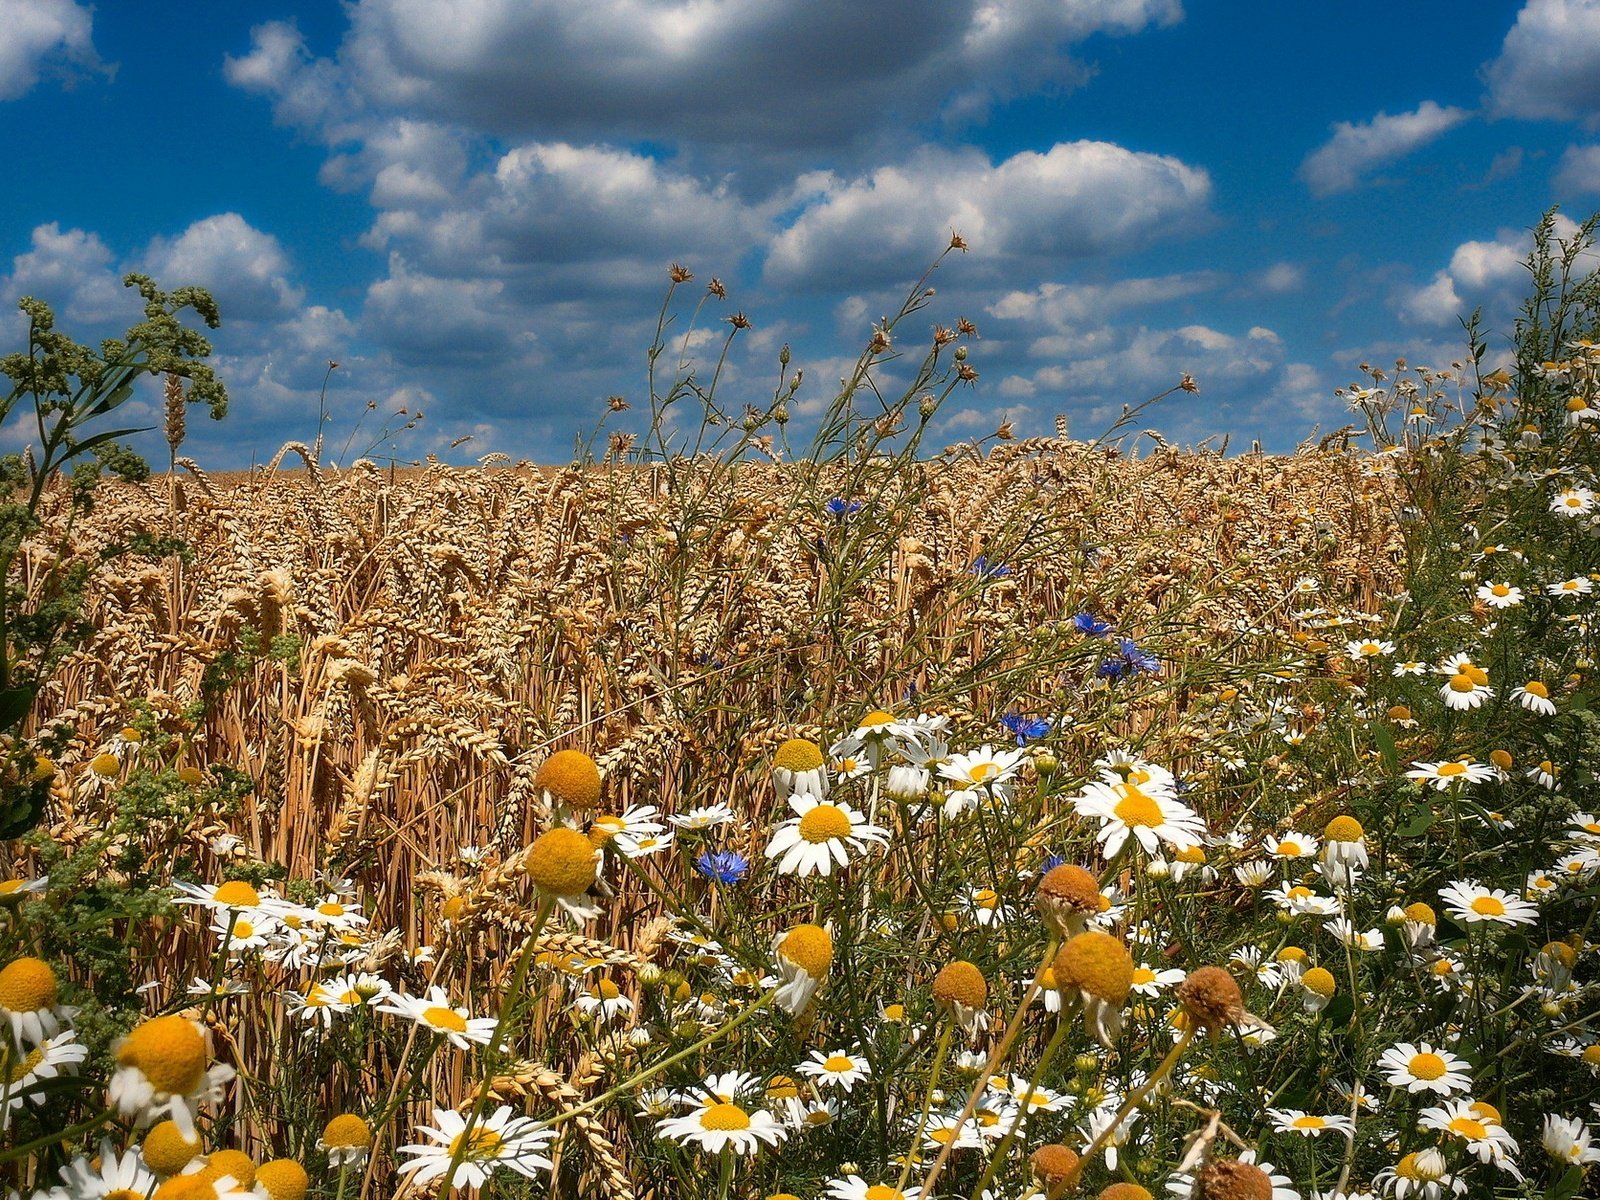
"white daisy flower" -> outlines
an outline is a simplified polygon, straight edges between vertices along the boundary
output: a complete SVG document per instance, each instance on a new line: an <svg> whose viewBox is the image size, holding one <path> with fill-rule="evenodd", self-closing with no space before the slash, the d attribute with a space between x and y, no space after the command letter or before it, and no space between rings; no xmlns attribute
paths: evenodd
<svg viewBox="0 0 1600 1200"><path fill-rule="evenodd" d="M513 1117L510 1106L501 1106L488 1116L474 1121L469 1131L467 1119L453 1110L434 1108L435 1126L417 1126L417 1131L431 1141L399 1146L400 1153L412 1156L401 1168L404 1186L424 1184L449 1174L445 1187L482 1189L491 1174L502 1167L529 1179L552 1168L552 1161L542 1153L556 1134L553 1130L537 1129L533 1118Z"/></svg>
<svg viewBox="0 0 1600 1200"><path fill-rule="evenodd" d="M746 1156L756 1153L762 1143L773 1146L787 1138L789 1130L764 1108L751 1111L730 1100L698 1106L685 1115L664 1119L657 1124L657 1135L687 1145L695 1145L713 1155L727 1149Z"/></svg>
<svg viewBox="0 0 1600 1200"><path fill-rule="evenodd" d="M1596 494L1589 488L1579 485L1575 485L1556 493L1550 503L1550 511L1562 517L1574 518L1588 515L1595 508Z"/></svg>
<svg viewBox="0 0 1600 1200"><path fill-rule="evenodd" d="M1458 881L1441 888L1440 896L1451 916L1467 924L1491 923L1509 925L1534 924L1539 911L1531 904L1499 889L1491 889L1472 881Z"/></svg>
<svg viewBox="0 0 1600 1200"><path fill-rule="evenodd" d="M1419 1127L1442 1133L1460 1139L1469 1151L1482 1162L1494 1165L1520 1179L1521 1174L1510 1157L1520 1151L1517 1142L1501 1123L1499 1111L1483 1102L1462 1098L1424 1109L1419 1115Z"/></svg>
<svg viewBox="0 0 1600 1200"><path fill-rule="evenodd" d="M1354 1132L1354 1123L1348 1115L1328 1114L1313 1114L1297 1109L1268 1108L1267 1112L1275 1130L1286 1133L1292 1133L1307 1137L1313 1137L1330 1132L1346 1135Z"/></svg>
<svg viewBox="0 0 1600 1200"><path fill-rule="evenodd" d="M782 823L774 833L765 851L766 858L779 858L777 869L782 874L830 874L835 866L842 868L850 863L851 853L865 854L871 843L886 844L889 836L886 830L868 823L863 814L846 804L831 804L807 793L796 793L788 802L797 816Z"/></svg>
<svg viewBox="0 0 1600 1200"><path fill-rule="evenodd" d="M1587 576L1579 576L1556 582L1546 585L1545 590L1547 595L1558 598L1566 598L1577 597L1590 594L1595 590L1592 582Z"/></svg>
<svg viewBox="0 0 1600 1200"><path fill-rule="evenodd" d="M64 1185L45 1194L60 1200L132 1200L150 1195L158 1185L158 1178L144 1166L141 1155L136 1150L129 1150L119 1155L110 1139L103 1139L100 1144L98 1156L92 1162L81 1154L59 1171Z"/></svg>
<svg viewBox="0 0 1600 1200"><path fill-rule="evenodd" d="M1379 1067L1386 1072L1385 1081L1392 1086L1405 1088L1409 1093L1430 1091L1446 1097L1470 1089L1472 1082L1469 1063L1448 1051L1425 1042L1417 1044L1402 1042L1385 1051L1380 1058Z"/></svg>
<svg viewBox="0 0 1600 1200"><path fill-rule="evenodd" d="M1592 1133L1581 1119L1551 1114L1547 1114L1544 1119L1541 1142L1546 1153L1556 1162L1564 1166L1575 1165L1586 1167L1600 1161L1600 1147L1592 1146Z"/></svg>
<svg viewBox="0 0 1600 1200"><path fill-rule="evenodd" d="M726 804L718 803L713 805L696 807L684 813L672 815L668 818L671 823L686 832L700 832L734 822L736 818L732 809Z"/></svg>
<svg viewBox="0 0 1600 1200"><path fill-rule="evenodd" d="M234 1068L225 1064L211 1064L210 1034L200 1022L174 1015L145 1019L117 1044L115 1053L118 1066L108 1086L108 1099L123 1118L131 1118L137 1127L145 1128L168 1115L185 1138L193 1138L199 1105L220 1101L223 1085L235 1078Z"/></svg>
<svg viewBox="0 0 1600 1200"><path fill-rule="evenodd" d="M1557 707L1550 698L1549 689L1543 682L1535 680L1527 683L1513 690L1512 697L1517 700L1524 709L1542 715L1554 715Z"/></svg>
<svg viewBox="0 0 1600 1200"><path fill-rule="evenodd" d="M826 1196L831 1200L920 1200L923 1192L917 1185L903 1191L890 1184L869 1185L860 1175L849 1174L841 1178L836 1178L828 1181Z"/></svg>
<svg viewBox="0 0 1600 1200"><path fill-rule="evenodd" d="M1346 650L1350 657L1356 659L1369 659L1388 656L1394 653L1396 647L1394 643L1386 640L1378 639L1350 640L1346 645Z"/></svg>
<svg viewBox="0 0 1600 1200"><path fill-rule="evenodd" d="M823 1084L837 1086L847 1093L853 1090L856 1083L870 1076L870 1065L865 1057L839 1049L826 1052L812 1051L809 1059L798 1066L799 1072Z"/></svg>
<svg viewBox="0 0 1600 1200"><path fill-rule="evenodd" d="M1514 607L1522 603L1524 596L1522 588L1503 582L1493 582L1478 586L1475 593L1477 599L1492 608L1503 609Z"/></svg>
<svg viewBox="0 0 1600 1200"><path fill-rule="evenodd" d="M394 1014L412 1021L437 1034L444 1036L456 1047L467 1050L472 1044L487 1045L493 1036L497 1022L495 1018L473 1018L466 1009L453 1006L442 986L432 986L423 997L400 993L392 994L382 1003L375 1006L377 1011Z"/></svg>
<svg viewBox="0 0 1600 1200"><path fill-rule="evenodd" d="M1162 841L1181 850L1198 845L1205 833L1204 823L1197 814L1177 800L1174 793L1152 781L1143 786L1111 776L1107 779L1090 782L1072 802L1078 815L1100 819L1102 825L1095 838L1103 844L1103 854L1109 859L1116 856L1130 836L1134 837L1146 854L1155 854Z"/></svg>
<svg viewBox="0 0 1600 1200"><path fill-rule="evenodd" d="M1405 772L1405 777L1425 782L1437 790L1445 791L1458 784L1488 782L1495 778L1494 768L1468 760L1449 760L1437 762L1417 762L1412 769Z"/></svg>

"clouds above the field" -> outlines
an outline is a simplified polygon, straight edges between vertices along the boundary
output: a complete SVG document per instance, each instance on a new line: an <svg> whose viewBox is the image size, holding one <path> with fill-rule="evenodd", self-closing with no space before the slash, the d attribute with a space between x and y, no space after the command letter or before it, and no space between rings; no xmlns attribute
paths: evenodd
<svg viewBox="0 0 1600 1200"><path fill-rule="evenodd" d="M430 0L363 0L350 9L350 24L334 55L316 60L293 24L271 21L253 31L251 49L227 62L230 82L272 95L280 121L321 126L330 136L373 115L405 113L505 138L577 143L671 139L698 145L786 150L867 142L888 127L938 112L972 115L1026 88L1078 86L1091 74L1072 49L1095 34L1125 36L1181 19L1178 0L1095 0L1066 4L1035 0L1000 4L977 0L892 0L866 5L806 0L599 0L581 5L549 1L465 0L452 6L447 21Z"/></svg>
<svg viewBox="0 0 1600 1200"><path fill-rule="evenodd" d="M960 393L934 431L979 432L1007 412L1027 437L1061 410L1085 433L1191 372L1202 386L1162 408L1180 436L1255 429L1280 449L1339 412L1346 354L1413 335L1445 347L1457 313L1486 297L1503 312L1518 287L1527 229L1552 200L1576 209L1600 191L1589 85L1594 3L1465 6L1446 23L1368 0L1344 8L1183 6L1176 0L897 0L869 5L793 0L453 0L253 1L239 6L114 6L13 0L39 31L0 45L0 94L11 94L0 139L35 185L0 195L0 300L40 293L85 337L120 332L135 312L119 277L129 269L214 290L225 320L214 340L235 396L236 439L307 439L325 377L340 414L424 406L430 423L408 443L416 453L470 431L512 439L510 453L559 459L617 394L643 412L644 364L671 262L693 269L667 325L672 353L709 370L741 310L755 325L738 333L718 378L726 403L766 403L783 345L807 378L793 405L796 435L954 231L969 245L930 280L938 293L895 333L903 357L878 373L886 395L905 383L934 323L975 318L977 385ZM1385 62L1439 62L1424 85Z"/></svg>
<svg viewBox="0 0 1600 1200"><path fill-rule="evenodd" d="M1466 120L1469 115L1465 109L1440 105L1428 99L1413 111L1391 115L1381 112L1365 123L1337 122L1330 140L1306 158L1300 169L1300 177L1315 195L1323 196L1350 190L1362 184L1371 171L1403 158Z"/></svg>
<svg viewBox="0 0 1600 1200"><path fill-rule="evenodd" d="M1600 3L1595 0L1529 0L1518 14L1496 58L1485 67L1484 76L1489 88L1490 108L1495 116L1551 120L1600 119Z"/></svg>
<svg viewBox="0 0 1600 1200"><path fill-rule="evenodd" d="M1483 308L1491 321L1502 326L1508 324L1517 300L1525 291L1530 278L1524 264L1534 244L1528 231L1502 229L1493 240L1469 240L1455 247L1447 266L1436 271L1427 284L1400 286L1392 298L1398 313L1419 325L1450 326L1475 308ZM1553 231L1557 240L1571 237L1578 227L1569 217L1557 215ZM1600 263L1592 254L1578 264L1592 269Z"/></svg>
<svg viewBox="0 0 1600 1200"><path fill-rule="evenodd" d="M76 71L102 69L93 44L93 7L66 0L7 0L0 8L0 101L16 99L31 90L44 74L53 73L69 76Z"/></svg>

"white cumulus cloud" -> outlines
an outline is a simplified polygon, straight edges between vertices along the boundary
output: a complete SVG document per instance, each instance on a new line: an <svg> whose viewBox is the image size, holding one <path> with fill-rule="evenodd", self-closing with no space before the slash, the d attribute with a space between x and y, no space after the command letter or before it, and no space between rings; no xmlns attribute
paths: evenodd
<svg viewBox="0 0 1600 1200"><path fill-rule="evenodd" d="M1562 120L1600 117L1600 0L1528 0L1502 44L1500 55L1483 69L1489 89L1489 109L1494 116Z"/></svg>
<svg viewBox="0 0 1600 1200"><path fill-rule="evenodd" d="M1391 115L1382 111L1366 123L1337 122L1331 139L1305 159L1298 174L1314 194L1322 196L1355 189L1368 172L1410 154L1468 118L1470 114L1461 108L1441 106L1432 100L1424 102L1414 111Z"/></svg>
<svg viewBox="0 0 1600 1200"><path fill-rule="evenodd" d="M949 151L927 148L904 164L882 167L854 179L829 181L817 200L773 240L765 271L770 280L797 286L871 286L915 277L956 229L994 265L1009 260L1069 260L1126 249L1158 236L1196 227L1205 214L1212 192L1208 172L1169 156L1136 152L1102 141L1060 143L1043 153L1024 151L996 164L976 150Z"/></svg>
<svg viewBox="0 0 1600 1200"><path fill-rule="evenodd" d="M304 291L289 281L290 263L276 237L253 228L240 214L228 212L197 220L175 238L158 237L151 242L144 259L144 269L167 287L190 283L211 290L225 320L260 320L281 316L299 307Z"/></svg>
<svg viewBox="0 0 1600 1200"><path fill-rule="evenodd" d="M28 92L46 71L73 67L96 68L100 66L92 41L92 8L66 0L0 0L0 101L18 98Z"/></svg>

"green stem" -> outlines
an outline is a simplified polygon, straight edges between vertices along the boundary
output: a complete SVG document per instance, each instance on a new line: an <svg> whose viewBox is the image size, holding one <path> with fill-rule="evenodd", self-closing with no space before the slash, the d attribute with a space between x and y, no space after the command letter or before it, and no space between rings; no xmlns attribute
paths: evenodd
<svg viewBox="0 0 1600 1200"><path fill-rule="evenodd" d="M1072 1024L1066 1020L1060 1020L1021 1099L1017 1117L992 1155L982 1176L970 1195L969 1200L980 1200L988 1186L993 1180L1028 1114L1028 1107L1035 1092Z"/></svg>
<svg viewBox="0 0 1600 1200"><path fill-rule="evenodd" d="M911 1144L908 1148L900 1175L895 1190L904 1192L931 1107L933 1094L936 1088L949 1047L956 1022L953 1013L947 1019L936 1046L934 1061L926 1087L920 1116L913 1129Z"/></svg>

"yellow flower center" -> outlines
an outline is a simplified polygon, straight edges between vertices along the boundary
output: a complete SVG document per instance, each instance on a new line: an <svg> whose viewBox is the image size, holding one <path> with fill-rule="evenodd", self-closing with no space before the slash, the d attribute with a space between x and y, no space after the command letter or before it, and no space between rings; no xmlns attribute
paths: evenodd
<svg viewBox="0 0 1600 1200"><path fill-rule="evenodd" d="M345 1113L334 1117L326 1125L323 1136L323 1144L329 1148L356 1148L371 1145L371 1130L364 1120L355 1114Z"/></svg>
<svg viewBox="0 0 1600 1200"><path fill-rule="evenodd" d="M751 1123L749 1115L736 1104L723 1102L708 1107L701 1112L701 1128L708 1130L735 1131L748 1129Z"/></svg>
<svg viewBox="0 0 1600 1200"><path fill-rule="evenodd" d="M821 979L827 974L833 957L833 945L831 937L825 929L815 924L801 924L788 931L783 937L778 948L779 955L804 971L814 979Z"/></svg>
<svg viewBox="0 0 1600 1200"><path fill-rule="evenodd" d="M1282 856L1289 857L1297 857L1301 855L1302 849L1299 843L1291 840L1282 840L1278 846L1277 853Z"/></svg>
<svg viewBox="0 0 1600 1200"><path fill-rule="evenodd" d="M1457 1117L1450 1122L1448 1128L1450 1132L1469 1140L1481 1140L1488 1136L1488 1128L1484 1123L1467 1117Z"/></svg>
<svg viewBox="0 0 1600 1200"><path fill-rule="evenodd" d="M1405 907L1404 913L1407 920L1420 924L1432 925L1436 923L1436 916L1431 907L1424 903L1418 902Z"/></svg>
<svg viewBox="0 0 1600 1200"><path fill-rule="evenodd" d="M1132 783L1124 783L1121 787L1123 795L1113 809L1113 814L1128 827L1158 827L1164 823L1165 818L1158 803Z"/></svg>
<svg viewBox="0 0 1600 1200"><path fill-rule="evenodd" d="M867 1187L864 1193L864 1200L905 1200L904 1192L882 1184Z"/></svg>
<svg viewBox="0 0 1600 1200"><path fill-rule="evenodd" d="M1444 1076L1448 1069L1446 1062L1441 1056L1430 1052L1422 1052L1412 1056L1408 1063L1409 1072L1415 1078L1425 1081L1434 1081Z"/></svg>
<svg viewBox="0 0 1600 1200"><path fill-rule="evenodd" d="M1600 1066L1600 1042L1585 1047L1580 1056L1580 1060L1590 1067Z"/></svg>
<svg viewBox="0 0 1600 1200"><path fill-rule="evenodd" d="M1297 885L1289 890L1287 894L1288 898L1293 900L1300 901L1310 898L1314 895L1312 890L1304 886Z"/></svg>
<svg viewBox="0 0 1600 1200"><path fill-rule="evenodd" d="M1329 841L1348 842L1360 841L1365 832L1359 821L1347 815L1342 815L1331 819L1325 829L1325 836Z"/></svg>
<svg viewBox="0 0 1600 1200"><path fill-rule="evenodd" d="M1147 985L1155 982L1157 977L1153 970L1145 966L1136 966L1133 973L1133 985Z"/></svg>
<svg viewBox="0 0 1600 1200"><path fill-rule="evenodd" d="M1498 598L1504 598L1510 594L1511 588L1507 585L1500 583L1491 586L1491 593Z"/></svg>
<svg viewBox="0 0 1600 1200"><path fill-rule="evenodd" d="M1298 1129L1309 1129L1316 1130L1326 1128L1328 1124L1323 1117L1315 1115L1303 1115L1293 1120L1292 1127Z"/></svg>
<svg viewBox="0 0 1600 1200"><path fill-rule="evenodd" d="M860 728L869 730L878 729L892 724L895 719L892 713L881 710L874 710L863 717L860 723Z"/></svg>
<svg viewBox="0 0 1600 1200"><path fill-rule="evenodd" d="M836 1054L828 1057L823 1066L827 1071L835 1073L849 1072L855 1068L855 1064L851 1058L845 1055Z"/></svg>
<svg viewBox="0 0 1600 1200"><path fill-rule="evenodd" d="M318 905L316 910L319 915L326 917L335 918L344 916L346 911L342 904L330 902L325 902Z"/></svg>
<svg viewBox="0 0 1600 1200"><path fill-rule="evenodd" d="M594 883L597 871L594 847L587 837L575 830L567 828L554 828L540 835L531 845L526 855L525 864L529 877L540 890L548 895L569 896L583 894Z"/></svg>
<svg viewBox="0 0 1600 1200"><path fill-rule="evenodd" d="M1470 693L1474 691L1476 686L1471 678L1464 673L1458 673L1450 678L1447 685L1450 690L1457 693Z"/></svg>
<svg viewBox="0 0 1600 1200"><path fill-rule="evenodd" d="M185 1139L174 1122L169 1119L156 1124L146 1135L141 1145L141 1153L147 1165L158 1175L163 1177L176 1175L200 1153L199 1138Z"/></svg>
<svg viewBox="0 0 1600 1200"><path fill-rule="evenodd" d="M798 773L817 770L823 766L824 760L820 748L816 743L803 739L790 739L781 744L773 756L773 767Z"/></svg>
<svg viewBox="0 0 1600 1200"><path fill-rule="evenodd" d="M126 1188L117 1188L109 1191L104 1195L103 1200L145 1200L144 1192Z"/></svg>
<svg viewBox="0 0 1600 1200"><path fill-rule="evenodd" d="M309 1186L309 1178L303 1167L293 1159L276 1159L263 1164L256 1170L256 1184L259 1189L264 1189L271 1200L303 1200Z"/></svg>
<svg viewBox="0 0 1600 1200"><path fill-rule="evenodd" d="M1125 1001L1132 986L1134 966L1126 948L1117 938L1099 931L1087 931L1072 938L1064 945L1053 963L1055 973L1062 986L1076 988L1095 998L1119 1005Z"/></svg>
<svg viewBox="0 0 1600 1200"><path fill-rule="evenodd" d="M1548 699L1549 695L1549 691L1546 685L1540 681L1530 681L1523 686L1523 691L1527 694L1543 699Z"/></svg>
<svg viewBox="0 0 1600 1200"><path fill-rule="evenodd" d="M968 960L955 960L945 965L936 975L932 985L932 995L935 1000L974 1010L983 1008L987 1000L987 982L981 970Z"/></svg>
<svg viewBox="0 0 1600 1200"><path fill-rule="evenodd" d="M1307 970L1301 978L1301 984L1307 990L1324 998L1331 997L1336 989L1336 984L1333 974L1324 968L1314 967Z"/></svg>
<svg viewBox="0 0 1600 1200"><path fill-rule="evenodd" d="M1204 850L1199 845L1175 851L1173 856L1175 860L1182 863L1195 865L1204 864L1207 860Z"/></svg>
<svg viewBox="0 0 1600 1200"><path fill-rule="evenodd" d="M50 965L37 957L20 957L0 969L0 1008L16 1013L41 1011L54 1008L58 997L57 977Z"/></svg>
<svg viewBox="0 0 1600 1200"><path fill-rule="evenodd" d="M534 786L549 793L554 800L575 809L592 809L599 801L601 790L601 779L597 765L593 759L581 751L569 749L556 752L542 763L535 777Z"/></svg>
<svg viewBox="0 0 1600 1200"><path fill-rule="evenodd" d="M814 844L821 844L835 839L848 837L853 829L851 821L840 807L829 804L818 804L803 815L799 822L798 832L805 841Z"/></svg>
<svg viewBox="0 0 1600 1200"><path fill-rule="evenodd" d="M466 1032L468 1026L465 1018L453 1009L440 1006L430 1006L422 1011L422 1022L437 1030L460 1033Z"/></svg>
<svg viewBox="0 0 1600 1200"><path fill-rule="evenodd" d="M778 1100L797 1099L799 1094L798 1086L795 1080L789 1076L780 1075L772 1077L766 1088L768 1098Z"/></svg>
<svg viewBox="0 0 1600 1200"><path fill-rule="evenodd" d="M195 1022L180 1016L170 1015L144 1021L133 1029L118 1051L119 1065L136 1067L149 1081L156 1092L188 1096L199 1088L206 1072L207 1052L204 1036Z"/></svg>
<svg viewBox="0 0 1600 1200"><path fill-rule="evenodd" d="M463 1161L471 1161L475 1156L491 1157L502 1143L502 1138L493 1130L479 1127L457 1135L451 1140L448 1149L452 1157L459 1155Z"/></svg>
<svg viewBox="0 0 1600 1200"><path fill-rule="evenodd" d="M1481 896L1473 899L1470 908L1477 914L1487 916L1504 916L1507 910L1505 904L1497 898L1490 896Z"/></svg>
<svg viewBox="0 0 1600 1200"><path fill-rule="evenodd" d="M1453 777L1465 774L1467 769L1464 763L1451 761L1439 764L1436 770L1436 774L1441 777Z"/></svg>
<svg viewBox="0 0 1600 1200"><path fill-rule="evenodd" d="M43 1061L44 1053L42 1049L36 1048L12 1067L9 1074L11 1084L18 1084L28 1075Z"/></svg>
<svg viewBox="0 0 1600 1200"><path fill-rule="evenodd" d="M979 889L972 894L972 903L976 907L992 911L998 906L998 895L993 889Z"/></svg>
<svg viewBox="0 0 1600 1200"><path fill-rule="evenodd" d="M260 895L254 887L246 881L227 881L216 888L212 897L215 903L231 907L250 908L258 906L261 901Z"/></svg>

